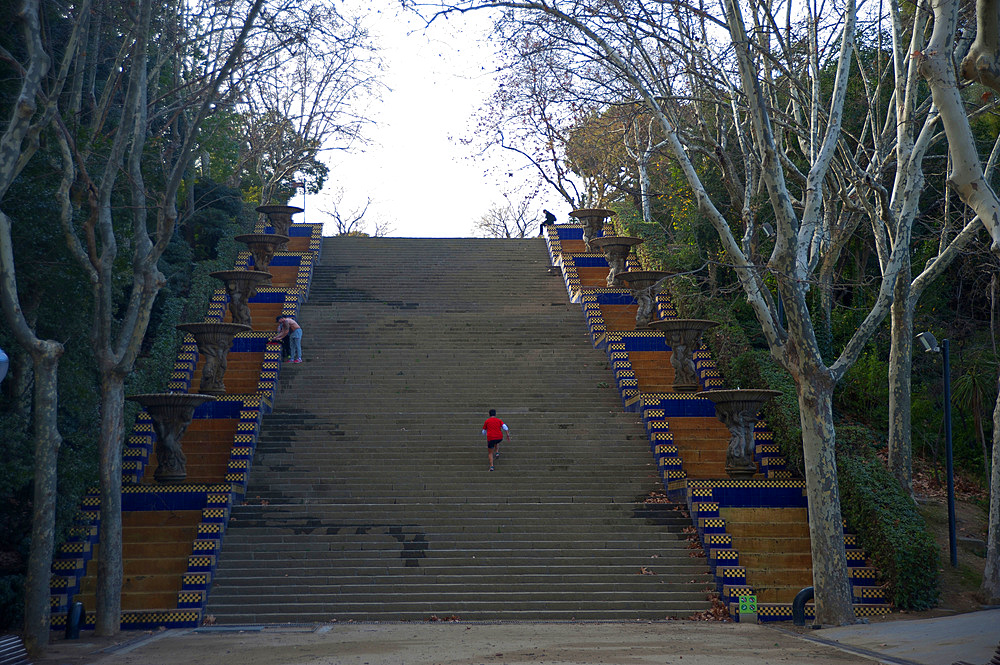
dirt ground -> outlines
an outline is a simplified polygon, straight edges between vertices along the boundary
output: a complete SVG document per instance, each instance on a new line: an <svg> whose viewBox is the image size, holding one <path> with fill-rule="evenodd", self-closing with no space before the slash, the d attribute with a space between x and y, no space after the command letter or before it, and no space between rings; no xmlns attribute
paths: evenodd
<svg viewBox="0 0 1000 665"><path fill-rule="evenodd" d="M211 665L234 662L244 665L383 665L387 664L428 665L547 663L553 665L610 663L627 664L735 665L739 663L807 663L819 665L878 662L868 657L799 638L793 634L762 626L746 624L675 621L651 623L534 623L338 624L315 627L270 628L249 632L222 631L200 632L174 630L140 637L102 651L99 643L55 646L49 658L38 662L43 665Z"/></svg>

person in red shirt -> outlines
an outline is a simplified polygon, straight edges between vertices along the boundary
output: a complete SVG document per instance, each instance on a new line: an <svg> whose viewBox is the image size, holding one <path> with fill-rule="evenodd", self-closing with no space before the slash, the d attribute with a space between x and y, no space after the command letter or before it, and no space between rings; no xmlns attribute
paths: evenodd
<svg viewBox="0 0 1000 665"><path fill-rule="evenodd" d="M489 471L494 471L494 460L500 456L499 446L505 434L508 441L510 440L509 432L509 428L502 420L496 417L496 409L490 409L489 414L489 418L484 422L482 433L487 439L489 466Z"/></svg>

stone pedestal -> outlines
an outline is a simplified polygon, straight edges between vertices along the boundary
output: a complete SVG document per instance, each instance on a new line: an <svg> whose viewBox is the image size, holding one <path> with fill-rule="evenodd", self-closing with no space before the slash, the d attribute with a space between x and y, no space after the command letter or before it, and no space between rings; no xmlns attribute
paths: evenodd
<svg viewBox="0 0 1000 665"><path fill-rule="evenodd" d="M730 429L731 438L727 451L725 468L728 475L733 478L752 478L757 472L757 467L754 457L754 428L759 419L757 414L766 402L782 393L777 391L758 389L730 389L698 392L696 396L708 398L715 403L717 418Z"/></svg>
<svg viewBox="0 0 1000 665"><path fill-rule="evenodd" d="M156 437L155 450L157 458L157 467L154 473L155 481L163 483L178 483L186 480L186 457L182 449L181 440L193 417L195 409L203 403L216 400L215 396L198 394L178 393L159 393L128 396L128 400L137 402L148 412L153 421L153 426Z"/></svg>
<svg viewBox="0 0 1000 665"><path fill-rule="evenodd" d="M284 205L263 205L257 207L255 210L266 215L269 223L274 230L274 234L288 236L289 230L293 222L292 215L303 212L302 208ZM286 245L283 242L277 249L285 249Z"/></svg>
<svg viewBox="0 0 1000 665"><path fill-rule="evenodd" d="M617 274L617 278L624 282L632 292L638 304L638 308L636 316L636 330L647 329L652 320L655 309L656 285L663 279L673 274L665 271L630 271Z"/></svg>
<svg viewBox="0 0 1000 665"><path fill-rule="evenodd" d="M266 272L239 270L213 272L209 275L224 283L229 297L229 308L232 318L231 322L252 327L252 319L248 303L249 298L255 293L258 287L271 280L271 274Z"/></svg>
<svg viewBox="0 0 1000 665"><path fill-rule="evenodd" d="M288 235L270 234L245 234L236 236L234 240L246 244L254 259L254 265L253 270L266 272L275 253L279 247L285 247L289 239Z"/></svg>
<svg viewBox="0 0 1000 665"><path fill-rule="evenodd" d="M674 370L673 389L679 392L695 392L699 390L699 385L693 355L700 344L701 336L704 331L718 325L716 321L693 319L664 319L650 322L648 326L652 329L664 332L667 344L671 347L671 364Z"/></svg>
<svg viewBox="0 0 1000 665"><path fill-rule="evenodd" d="M203 322L179 324L175 328L193 335L197 344L199 354L206 360L203 364L199 390L200 394L215 395L225 394L224 378L227 367L227 359L234 335L251 331L251 327L247 325L224 323Z"/></svg>
<svg viewBox="0 0 1000 665"><path fill-rule="evenodd" d="M618 279L618 275L626 271L626 260L633 247L645 242L642 238L623 236L605 236L591 240L591 244L604 253L609 264L609 271L607 282L609 288L621 288L624 284Z"/></svg>
<svg viewBox="0 0 1000 665"><path fill-rule="evenodd" d="M592 244L592 240L598 237L602 234L605 224L605 220L616 214L613 210L599 209L578 209L569 213L570 216L580 220L583 225L583 238L587 252L594 252L601 251Z"/></svg>

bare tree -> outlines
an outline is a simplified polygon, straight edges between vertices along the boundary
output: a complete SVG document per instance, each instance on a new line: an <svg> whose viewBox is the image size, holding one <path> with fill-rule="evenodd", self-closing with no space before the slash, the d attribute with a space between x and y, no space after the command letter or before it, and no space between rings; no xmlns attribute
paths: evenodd
<svg viewBox="0 0 1000 665"><path fill-rule="evenodd" d="M322 211L325 215L329 216L334 223L335 235L366 235L364 218L372 201L370 196L362 207L349 210L342 209L342 203L344 194L343 190L338 190L332 200L332 208ZM380 228L377 224L376 231Z"/></svg>
<svg viewBox="0 0 1000 665"><path fill-rule="evenodd" d="M476 230L485 237L502 238L526 238L539 222L529 216L531 201L523 198L518 204L509 203L503 207L494 206L479 219L475 225Z"/></svg>
<svg viewBox="0 0 1000 665"><path fill-rule="evenodd" d="M894 65L889 70L897 105L882 124L867 121L858 136L844 134L843 123L860 17L852 0L825 9L821 17L812 3L802 5L802 22L792 24L792 9L769 2L745 5L733 0L697 8L681 3L634 2L630 4L518 0L484 3L470 0L436 8L439 13L479 8L506 9L504 20L555 36L580 56L604 65L631 94L607 103L629 103L636 97L647 106L695 197L700 215L713 226L760 325L773 358L790 373L796 385L801 419L818 624L839 625L854 622L842 531L832 407L833 390L888 313L910 249L911 228L923 182L922 162L933 136L930 123L908 111L914 80L906 77L907 44L893 44ZM877 238L882 278L870 307L853 335L826 360L807 295L833 263L860 219L869 221ZM777 226L767 257L755 254L760 224L753 200L758 191L766 194L768 218ZM729 201L724 205L703 182L700 162L713 159L721 169ZM892 143L871 140L909 121L921 129ZM882 71L875 80L864 80L867 105L878 107ZM888 144L895 153L888 159L881 150ZM788 322L778 316L779 300ZM889 187L882 183L889 168Z"/></svg>
<svg viewBox="0 0 1000 665"><path fill-rule="evenodd" d="M956 35L959 11L958 0L934 0L930 3L934 18L933 31L925 49L913 55L929 85L935 105L940 109L943 127L948 138L951 168L948 179L963 201L986 227L993 239L992 252L1000 255L1000 199L987 178L975 144L967 112L960 91L954 67ZM961 74L967 80L979 82L1000 93L1000 17L997 0L976 0L977 34L961 65ZM986 563L980 592L985 602L992 604L1000 603L1000 433L1000 397L998 397L994 418L990 504ZM996 149L989 161L995 161Z"/></svg>
<svg viewBox="0 0 1000 665"><path fill-rule="evenodd" d="M90 21L89 47L75 69L74 93L63 100L65 107L56 119L62 159L61 219L69 249L92 283L95 308L91 333L101 385L100 478L102 552L98 562L97 633L110 636L120 631L122 571L121 460L124 431L124 385L139 352L154 301L165 279L156 267L176 227L178 192L196 155L200 128L217 104L233 91L230 83L268 55L265 50L257 59L245 56L246 45L252 42L266 0L251 0L227 4L180 2L165 6L157 4L157 34L153 35L154 2L143 0L126 9L108 0L97 5L99 20ZM131 285L122 291L115 268L121 251L130 248ZM115 201L120 195L129 198L128 224L121 223ZM282 9L271 5L260 22L265 24ZM114 44L113 64L98 60ZM127 246L118 238L124 226L129 237ZM82 124L67 126L62 117ZM69 195L75 189L85 194L79 197ZM155 136L155 149L146 142Z"/></svg>
<svg viewBox="0 0 1000 665"><path fill-rule="evenodd" d="M307 2L286 6L281 20L286 26L268 39L278 44L257 76L243 78L239 83L239 100L235 107L240 121L242 144L236 174L241 173L244 165L255 173L261 188L260 201L265 204L271 200L278 186L301 174L310 193L319 193L327 168L317 159L324 151L337 150L344 151L365 140L361 131L367 122L365 104L379 89L375 74L379 66L369 34L358 19L345 17L330 3Z"/></svg>
<svg viewBox="0 0 1000 665"><path fill-rule="evenodd" d="M372 236L375 237L386 237L394 231L391 221L381 216L377 216L374 221L374 226Z"/></svg>
<svg viewBox="0 0 1000 665"><path fill-rule="evenodd" d="M583 170L575 172L566 153L575 128L582 126L585 119L600 104L585 92L589 86L586 75L580 75L586 67L585 63L573 62L559 41L543 34L517 26L509 30L498 30L497 35L503 42L498 88L481 112L476 131L483 151L498 148L518 155L527 164L523 168L535 174L539 187L546 186L554 190L573 208L602 206L611 190L609 184Z"/></svg>
<svg viewBox="0 0 1000 665"><path fill-rule="evenodd" d="M623 144L629 155L635 163L639 174L639 192L643 222L652 223L653 219L651 201L653 196L651 179L649 173L649 165L656 153L667 146L666 140L660 140L654 143L654 133L655 119L651 115L647 118L633 117L628 120L623 132Z"/></svg>
<svg viewBox="0 0 1000 665"><path fill-rule="evenodd" d="M54 547L58 450L62 440L57 421L58 393L58 364L65 348L59 341L39 338L23 312L15 268L11 230L13 222L3 210L2 202L12 184L39 149L39 137L56 112L55 100L60 96L80 44L81 27L90 11L88 0L68 9L74 25L66 42L60 45L62 60L53 65L54 55L45 42L42 26L42 3L38 0L21 0L14 33L20 52L18 56L0 47L0 59L17 89L10 106L2 109L4 130L0 142L0 302L7 325L31 360L34 386L32 405L34 446L32 528L25 594L25 643L30 653L37 655L43 651L49 636L51 566Z"/></svg>

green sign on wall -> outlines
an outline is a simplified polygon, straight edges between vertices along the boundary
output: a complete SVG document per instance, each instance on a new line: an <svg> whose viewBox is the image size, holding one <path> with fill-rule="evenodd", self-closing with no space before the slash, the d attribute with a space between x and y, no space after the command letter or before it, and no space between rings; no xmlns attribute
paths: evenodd
<svg viewBox="0 0 1000 665"><path fill-rule="evenodd" d="M757 614L757 599L756 595L742 595L738 597L739 603L739 614Z"/></svg>

